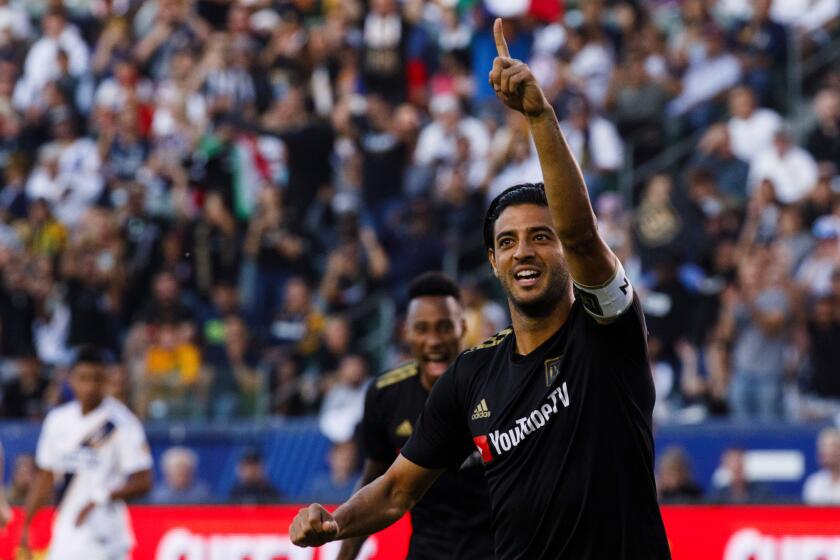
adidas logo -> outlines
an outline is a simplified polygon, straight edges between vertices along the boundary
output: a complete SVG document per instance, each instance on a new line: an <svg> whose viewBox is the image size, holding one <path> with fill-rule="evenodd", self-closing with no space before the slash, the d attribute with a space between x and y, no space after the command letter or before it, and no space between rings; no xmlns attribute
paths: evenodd
<svg viewBox="0 0 840 560"><path fill-rule="evenodd" d="M475 409L472 415L471 419L474 420L480 419L489 418L491 414L487 405L485 399L482 399Z"/></svg>

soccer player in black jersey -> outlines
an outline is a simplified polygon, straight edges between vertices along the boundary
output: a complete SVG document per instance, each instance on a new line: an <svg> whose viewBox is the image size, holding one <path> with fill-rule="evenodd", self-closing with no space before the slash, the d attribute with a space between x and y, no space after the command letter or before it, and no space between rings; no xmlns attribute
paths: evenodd
<svg viewBox="0 0 840 560"><path fill-rule="evenodd" d="M671 558L656 498L653 471L652 413L655 393L647 359L646 330L640 306L617 258L600 238L582 175L560 130L554 111L525 63L510 59L499 19L493 26L498 52L489 78L500 100L526 116L538 153L545 185L521 185L505 191L490 204L483 229L489 261L506 292L513 326L461 355L436 384L410 439L388 471L331 514L315 503L300 511L289 530L294 544L308 546L373 532L395 521L420 498L445 466L477 449L481 451L490 492L496 560L659 560Z"/></svg>
<svg viewBox="0 0 840 560"><path fill-rule="evenodd" d="M370 483L385 473L409 438L433 385L461 352L466 325L458 286L447 276L438 272L428 272L415 279L409 288L409 301L406 314L404 337L410 349L413 360L382 375L370 385L366 397L364 416L360 428L361 438L366 460L361 485ZM490 517L490 504L480 454L476 451L444 472L412 509L411 516L413 530L407 558L411 560L488 560L494 556ZM363 537L343 541L337 560L354 560L364 541Z"/></svg>

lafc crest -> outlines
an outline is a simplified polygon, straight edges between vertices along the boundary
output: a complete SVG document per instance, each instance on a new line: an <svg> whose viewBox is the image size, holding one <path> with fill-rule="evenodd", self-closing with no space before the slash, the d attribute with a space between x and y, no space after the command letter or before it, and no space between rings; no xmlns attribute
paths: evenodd
<svg viewBox="0 0 840 560"><path fill-rule="evenodd" d="M546 386L550 387L560 372L560 363L561 357L548 359L544 362L545 368L545 378Z"/></svg>

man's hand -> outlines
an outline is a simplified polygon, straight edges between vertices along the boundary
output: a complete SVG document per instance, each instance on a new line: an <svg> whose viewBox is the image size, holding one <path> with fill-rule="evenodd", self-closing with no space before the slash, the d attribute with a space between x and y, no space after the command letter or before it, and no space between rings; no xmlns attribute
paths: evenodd
<svg viewBox="0 0 840 560"><path fill-rule="evenodd" d="M502 20L498 17L494 23L494 36L498 55L494 60L492 69L489 75L489 82L498 96L506 106L529 117L536 117L542 115L550 106L541 88L527 65L521 61L511 58L506 41L503 34Z"/></svg>
<svg viewBox="0 0 840 560"><path fill-rule="evenodd" d="M0 529L2 529L11 522L13 517L13 513L11 509L7 503L0 498Z"/></svg>
<svg viewBox="0 0 840 560"><path fill-rule="evenodd" d="M339 530L338 525L332 515L319 504L312 504L307 508L301 509L290 526L289 532L293 545L304 547L317 547L336 539Z"/></svg>
<svg viewBox="0 0 840 560"><path fill-rule="evenodd" d="M81 526L89 515L96 505L94 502L88 502L79 512L76 519L75 525L77 527Z"/></svg>

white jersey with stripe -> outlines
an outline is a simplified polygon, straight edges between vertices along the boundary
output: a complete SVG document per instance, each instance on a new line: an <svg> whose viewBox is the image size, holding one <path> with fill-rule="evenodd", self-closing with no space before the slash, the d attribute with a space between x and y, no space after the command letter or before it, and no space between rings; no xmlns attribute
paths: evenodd
<svg viewBox="0 0 840 560"><path fill-rule="evenodd" d="M81 526L75 524L79 511L98 497L121 487L130 475L152 467L152 459L141 423L127 407L114 398L106 397L95 410L83 416L80 404L76 401L57 407L47 415L37 446L36 461L39 467L53 473L57 487L57 510L50 549L50 558L64 558L62 551L96 548L105 551L128 551L133 547L134 541L125 504L121 502L112 502L96 506Z"/></svg>

